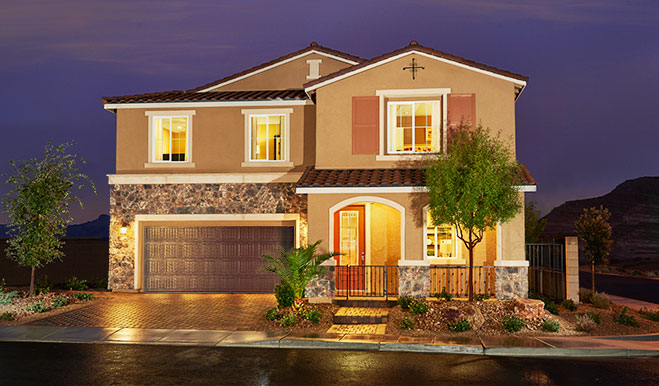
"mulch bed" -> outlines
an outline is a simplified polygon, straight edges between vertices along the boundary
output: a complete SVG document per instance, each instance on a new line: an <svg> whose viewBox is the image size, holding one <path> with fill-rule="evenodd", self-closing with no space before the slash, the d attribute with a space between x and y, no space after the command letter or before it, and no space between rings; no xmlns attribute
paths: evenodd
<svg viewBox="0 0 659 386"><path fill-rule="evenodd" d="M317 324L310 321L299 318L299 321L295 325L286 327L282 325L280 321L268 321L262 314L260 321L253 326L254 330L271 331L304 332L325 333L333 324L333 317L340 307L334 304L308 304L304 307L314 307L320 311L322 315L320 320ZM289 312L287 310L282 312Z"/></svg>
<svg viewBox="0 0 659 386"><path fill-rule="evenodd" d="M73 293L84 292L91 293L88 291L75 291L56 290L49 292L36 295L30 297L27 292L19 292L19 296L14 298L12 304L4 305L0 305L0 315L6 312L11 312L17 319L10 321L6 320L0 320L0 326L9 325L21 325L36 320L77 309L88 305L90 301L84 300L80 300L73 297ZM45 306L49 308L49 310L39 313L28 310L27 307L36 302L40 302ZM54 307L52 303L56 296L67 299L67 305L59 307ZM94 299L97 299L99 293L92 292L94 295Z"/></svg>

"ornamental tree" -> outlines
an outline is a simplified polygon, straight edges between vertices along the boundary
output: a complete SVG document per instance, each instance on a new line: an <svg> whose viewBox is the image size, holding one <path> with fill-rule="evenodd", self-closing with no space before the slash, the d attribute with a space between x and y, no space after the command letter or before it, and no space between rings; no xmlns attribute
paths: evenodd
<svg viewBox="0 0 659 386"><path fill-rule="evenodd" d="M608 209L601 206L599 208L593 207L585 209L575 224L577 233L584 243L583 251L585 255L591 262L591 289L595 293L595 266L606 263L612 243L612 230L608 221L611 215Z"/></svg>
<svg viewBox="0 0 659 386"><path fill-rule="evenodd" d="M9 217L8 227L9 245L6 249L7 257L16 261L22 266L31 268L30 287L30 295L34 295L35 270L63 256L62 247L65 242L60 239L65 235L67 226L72 220L69 211L70 202L77 202L82 208L82 201L73 191L79 191L88 185L96 192L93 182L84 174L78 172L78 166L86 162L76 155L67 153L67 149L74 144L68 143L53 147L50 142L45 146L43 158L34 158L23 161L9 161L13 168L13 172L5 181L9 188L2 201L3 210Z"/></svg>
<svg viewBox="0 0 659 386"><path fill-rule="evenodd" d="M436 155L425 168L426 183L429 197L429 209L435 224L445 223L453 225L458 237L469 251L468 296L473 302L473 254L475 246L482 241L485 231L510 220L521 211L522 205L518 191L515 187L520 181L518 164L515 160L509 147L500 140L498 133L496 137L491 136L489 130L479 126L472 130L465 126L453 132L446 155Z"/></svg>

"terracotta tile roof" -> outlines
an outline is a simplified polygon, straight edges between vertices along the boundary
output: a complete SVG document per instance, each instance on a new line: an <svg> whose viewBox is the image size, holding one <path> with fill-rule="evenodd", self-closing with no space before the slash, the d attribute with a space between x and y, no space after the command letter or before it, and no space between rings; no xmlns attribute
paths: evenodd
<svg viewBox="0 0 659 386"><path fill-rule="evenodd" d="M419 45L417 41L412 41L409 45L404 47L357 64L308 82L304 85L305 89L321 83L331 79L351 72L397 55L410 51L418 51L466 65L472 67L491 72L522 81L528 81L529 78L526 76L500 69L450 54L437 50Z"/></svg>
<svg viewBox="0 0 659 386"><path fill-rule="evenodd" d="M303 89L291 89L289 90L242 91L199 92L171 91L123 96L102 98L103 104L140 103L184 102L202 102L257 101L307 100L309 98Z"/></svg>
<svg viewBox="0 0 659 386"><path fill-rule="evenodd" d="M425 177L422 169L317 169L314 167L309 167L301 177L297 183L296 187L421 187L425 186ZM520 171L521 185L535 185L535 181L525 166L520 163Z"/></svg>
<svg viewBox="0 0 659 386"><path fill-rule="evenodd" d="M364 61L365 59L339 51L318 45L316 42L312 42L309 46L297 51L291 53L243 71L189 90L187 91L200 91L223 83L269 66L281 61L294 57L313 50L335 56L358 63Z"/></svg>

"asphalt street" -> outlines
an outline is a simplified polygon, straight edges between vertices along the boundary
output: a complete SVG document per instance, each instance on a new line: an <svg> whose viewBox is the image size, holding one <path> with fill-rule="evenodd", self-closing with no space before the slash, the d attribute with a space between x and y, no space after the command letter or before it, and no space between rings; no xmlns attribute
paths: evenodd
<svg viewBox="0 0 659 386"><path fill-rule="evenodd" d="M0 383L4 385L200 385L205 384L238 385L422 385L428 384L485 385L659 385L659 359L585 359L513 358L466 355L372 352L358 351L269 349L86 344L15 343L0 343Z"/></svg>
<svg viewBox="0 0 659 386"><path fill-rule="evenodd" d="M659 304L659 280L610 275L600 274L595 274L595 287L597 291L619 296L640 300L652 303ZM591 272L580 271L579 277L580 281L580 286L586 288L591 288Z"/></svg>

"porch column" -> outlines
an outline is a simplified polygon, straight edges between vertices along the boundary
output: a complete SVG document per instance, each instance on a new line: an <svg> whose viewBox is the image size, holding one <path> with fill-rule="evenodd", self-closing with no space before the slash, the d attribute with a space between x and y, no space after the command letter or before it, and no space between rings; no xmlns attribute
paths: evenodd
<svg viewBox="0 0 659 386"><path fill-rule="evenodd" d="M565 237L565 262L566 298L578 302L580 301L579 296L579 260L578 237L574 236Z"/></svg>
<svg viewBox="0 0 659 386"><path fill-rule="evenodd" d="M326 270L325 274L314 277L307 285L305 289L305 297L307 297L310 303L331 303L335 294L336 282L335 278L336 276L336 260L332 258L322 263L321 266Z"/></svg>
<svg viewBox="0 0 659 386"><path fill-rule="evenodd" d="M495 279L496 297L501 300L517 298L528 298L528 269L529 263L525 260L500 260L495 262Z"/></svg>
<svg viewBox="0 0 659 386"><path fill-rule="evenodd" d="M429 296L430 284L429 271L430 273L430 262L423 260L398 260L399 278L399 296L407 296L417 298L425 298Z"/></svg>

